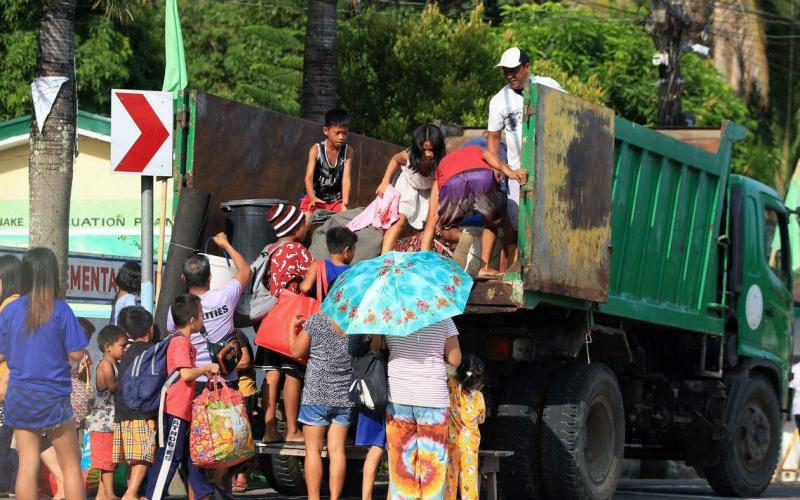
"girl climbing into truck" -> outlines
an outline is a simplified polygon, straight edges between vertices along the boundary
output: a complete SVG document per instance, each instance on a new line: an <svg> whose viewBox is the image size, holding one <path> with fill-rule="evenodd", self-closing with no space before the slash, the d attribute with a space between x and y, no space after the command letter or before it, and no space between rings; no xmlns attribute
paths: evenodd
<svg viewBox="0 0 800 500"><path fill-rule="evenodd" d="M422 250L429 250L433 247L434 236L438 233L446 239L457 242L460 235L458 226L464 217L476 212L484 217L484 226L481 239L481 267L478 273L478 277L487 279L496 278L502 275L501 271L490 267L492 251L496 241L498 228L505 214L506 197L495 177L496 171L522 183L527 180L527 170L514 170L496 154L474 145L468 145L445 156L436 170L430 196L428 211L422 238Z"/></svg>
<svg viewBox="0 0 800 500"><path fill-rule="evenodd" d="M409 226L418 231L422 229L428 212L428 203L436 169L445 154L444 136L437 126L428 124L420 127L414 131L411 147L393 156L388 165L382 181L375 193L381 198L399 168L400 172L393 186L399 194L399 218L384 234L381 255L393 250L398 239Z"/></svg>

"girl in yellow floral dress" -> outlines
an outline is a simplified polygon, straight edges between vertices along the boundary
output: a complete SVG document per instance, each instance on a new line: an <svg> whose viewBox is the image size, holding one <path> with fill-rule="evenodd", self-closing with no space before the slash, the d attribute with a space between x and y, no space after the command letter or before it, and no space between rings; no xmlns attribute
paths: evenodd
<svg viewBox="0 0 800 500"><path fill-rule="evenodd" d="M450 408L448 426L448 462L445 500L456 500L460 494L461 500L477 500L479 496L479 464L478 455L480 444L479 424L485 421L485 402L480 390L483 385L484 364L480 358L466 353L454 376L448 376L448 386L450 394Z"/></svg>

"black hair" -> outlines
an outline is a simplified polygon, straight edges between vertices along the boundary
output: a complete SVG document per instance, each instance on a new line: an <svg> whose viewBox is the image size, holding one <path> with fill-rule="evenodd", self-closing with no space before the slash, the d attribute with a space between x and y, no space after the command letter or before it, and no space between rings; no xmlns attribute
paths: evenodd
<svg viewBox="0 0 800 500"><path fill-rule="evenodd" d="M139 294L141 287L141 265L136 261L127 261L122 266L116 275L114 279L116 285L119 289L132 294Z"/></svg>
<svg viewBox="0 0 800 500"><path fill-rule="evenodd" d="M96 330L95 326L92 324L90 320L84 317L79 317L78 320L87 338L87 340L91 340L92 336Z"/></svg>
<svg viewBox="0 0 800 500"><path fill-rule="evenodd" d="M326 244L329 254L339 254L349 247L354 247L358 239L357 235L345 226L332 228L326 232Z"/></svg>
<svg viewBox="0 0 800 500"><path fill-rule="evenodd" d="M107 325L100 330L97 339L97 343L101 353L105 351L105 346L107 345L114 344L119 338L123 338L127 339L127 334L121 327L114 325Z"/></svg>
<svg viewBox="0 0 800 500"><path fill-rule="evenodd" d="M324 116L324 126L327 127L337 126L344 127L350 127L350 117L348 112L342 109L338 108L334 108L326 112Z"/></svg>
<svg viewBox="0 0 800 500"><path fill-rule="evenodd" d="M463 354L462 361L457 370L456 376L463 390L476 390L483 386L484 374L484 363L478 356L471 354Z"/></svg>
<svg viewBox="0 0 800 500"><path fill-rule="evenodd" d="M0 293L0 303L4 301L9 297L20 292L22 262L16 256L10 255L5 255L0 257L0 283L2 286L2 290Z"/></svg>
<svg viewBox="0 0 800 500"><path fill-rule="evenodd" d="M180 328L186 326L192 318L199 317L202 313L202 305L199 297L193 294L184 294L176 297L171 307L171 311L176 328Z"/></svg>
<svg viewBox="0 0 800 500"><path fill-rule="evenodd" d="M127 306L120 311L118 323L127 333L130 338L135 339L139 339L146 336L153 324L153 315L141 306Z"/></svg>
<svg viewBox="0 0 800 500"><path fill-rule="evenodd" d="M55 300L64 298L64 290L59 275L59 264L53 251L44 247L36 247L29 250L23 255L20 288L20 294L28 294L30 298L25 326L27 334L32 334L51 319L55 306Z"/></svg>
<svg viewBox="0 0 800 500"><path fill-rule="evenodd" d="M409 169L413 172L418 172L423 161L423 146L425 142L430 142L433 147L434 158L433 159L433 165L429 173L433 173L438 165L439 161L445 156L446 152L444 137L440 129L435 125L430 124L419 127L414 131L412 143L408 153Z"/></svg>
<svg viewBox="0 0 800 500"><path fill-rule="evenodd" d="M183 274L187 287L203 287L208 286L210 278L210 264L208 259L205 255L199 254L195 254L186 259L183 266Z"/></svg>

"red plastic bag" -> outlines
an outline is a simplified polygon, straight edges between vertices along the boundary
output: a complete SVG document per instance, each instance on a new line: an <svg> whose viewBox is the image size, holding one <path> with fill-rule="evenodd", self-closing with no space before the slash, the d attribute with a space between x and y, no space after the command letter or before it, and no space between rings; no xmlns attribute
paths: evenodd
<svg viewBox="0 0 800 500"><path fill-rule="evenodd" d="M252 457L255 453L252 431L242 395L238 390L229 388L218 375L211 379L202 393L194 399L192 406L192 418L190 434L190 454L193 463L202 468L230 467L245 461Z"/></svg>
<svg viewBox="0 0 800 500"><path fill-rule="evenodd" d="M317 277L316 283L323 286L317 286L317 298L294 293L289 290L283 290L276 304L261 322L255 338L255 344L281 354L302 364L306 364L308 360L307 356L299 358L292 355L288 343L288 330L292 320L299 315L305 319L319 311L322 303L323 290L326 294L328 289L327 276L325 270L324 262L320 261L315 265Z"/></svg>

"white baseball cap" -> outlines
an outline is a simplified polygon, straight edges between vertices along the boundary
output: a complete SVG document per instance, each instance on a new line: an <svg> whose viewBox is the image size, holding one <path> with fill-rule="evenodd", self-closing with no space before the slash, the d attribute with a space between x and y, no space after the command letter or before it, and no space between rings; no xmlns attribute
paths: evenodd
<svg viewBox="0 0 800 500"><path fill-rule="evenodd" d="M499 62L495 67L514 68L518 67L518 66L530 63L530 58L526 52L518 47L513 47L508 49L503 53Z"/></svg>

